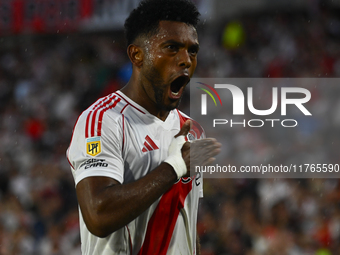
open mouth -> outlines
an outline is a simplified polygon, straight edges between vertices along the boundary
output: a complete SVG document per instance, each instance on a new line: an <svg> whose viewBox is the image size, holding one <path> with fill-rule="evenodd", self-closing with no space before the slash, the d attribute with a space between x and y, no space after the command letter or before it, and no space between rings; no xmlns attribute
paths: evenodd
<svg viewBox="0 0 340 255"><path fill-rule="evenodd" d="M173 96L177 96L179 95L181 90L190 80L189 76L183 75L177 78L172 82L170 87L171 93Z"/></svg>

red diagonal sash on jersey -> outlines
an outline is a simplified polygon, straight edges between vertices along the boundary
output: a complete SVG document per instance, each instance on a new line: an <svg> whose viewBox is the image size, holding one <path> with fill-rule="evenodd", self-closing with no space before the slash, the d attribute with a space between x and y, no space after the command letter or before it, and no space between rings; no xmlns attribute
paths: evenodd
<svg viewBox="0 0 340 255"><path fill-rule="evenodd" d="M172 237L174 228L179 214L181 209L184 208L184 202L187 196L192 189L192 180L184 184L181 180L178 183L174 184L170 190L163 195L152 216L149 221L144 241L138 255L147 255L151 254L164 255L166 254ZM187 119L178 112L180 119L180 129Z"/></svg>
<svg viewBox="0 0 340 255"><path fill-rule="evenodd" d="M184 206L184 201L187 196L192 188L192 181L185 184L180 180L178 183L174 184L170 190L163 195L152 216L149 221L144 241L138 255L151 255L149 254L166 255L173 233L174 228L180 211Z"/></svg>

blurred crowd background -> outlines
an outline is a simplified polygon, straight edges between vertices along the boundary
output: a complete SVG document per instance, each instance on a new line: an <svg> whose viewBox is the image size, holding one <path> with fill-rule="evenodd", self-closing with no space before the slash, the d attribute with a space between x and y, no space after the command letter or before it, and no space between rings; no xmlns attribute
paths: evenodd
<svg viewBox="0 0 340 255"><path fill-rule="evenodd" d="M80 255L78 211L73 179L65 155L77 116L99 97L110 93L122 87L129 78L131 72L122 29L97 29L95 25L90 29L78 30L72 27L69 31L20 31L3 29L0 22L0 148L0 255ZM340 255L340 179L226 179L206 179L204 183L205 194L200 203L198 225L202 255ZM283 8L279 0L277 5L270 4L270 8L263 8L226 13L213 20L211 16L214 8L228 8L228 1L212 1L214 7L198 1L203 15L199 31L200 49L196 77L340 77L340 11L333 1L296 1L305 5ZM320 104L313 106L320 109L319 116L328 125L318 129L318 123L308 123L305 133L296 137L292 152L285 155L288 159L302 153L305 158L322 157L329 163L339 163L340 145L339 133L340 121L340 92L324 94L319 86ZM225 152L226 158L234 163L245 158L259 159L285 141L285 135L280 135L273 139L268 139L258 130L254 131L238 129L234 132ZM189 93L186 93L181 105L181 110L189 114Z"/></svg>

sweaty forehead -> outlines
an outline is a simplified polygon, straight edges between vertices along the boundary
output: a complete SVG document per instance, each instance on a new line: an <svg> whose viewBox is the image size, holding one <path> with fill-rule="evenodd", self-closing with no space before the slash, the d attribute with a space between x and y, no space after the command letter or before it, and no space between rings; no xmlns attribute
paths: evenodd
<svg viewBox="0 0 340 255"><path fill-rule="evenodd" d="M189 41L193 43L198 43L198 38L196 30L193 26L187 24L182 22L172 21L160 21L157 33L150 38L152 41L159 42L170 40L174 40L178 41L183 42Z"/></svg>

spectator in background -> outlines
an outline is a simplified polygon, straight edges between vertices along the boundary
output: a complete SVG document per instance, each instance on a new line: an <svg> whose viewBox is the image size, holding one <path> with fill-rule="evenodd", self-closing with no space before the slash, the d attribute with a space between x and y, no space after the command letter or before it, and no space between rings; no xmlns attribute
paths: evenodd
<svg viewBox="0 0 340 255"><path fill-rule="evenodd" d="M69 143L75 118L84 110L113 82L120 88L124 83L119 75L120 68L128 63L123 37L103 33L60 36L32 36L29 40L19 37L0 37L0 139L1 143L0 162L0 254L53 254L47 249L40 253L42 244L51 243L51 232L56 231L62 239L65 249L60 253L66 255L80 253L77 201L74 192L74 183L69 173L69 166L64 157L64 153ZM272 254L289 238L288 254L340 254L339 208L340 188L338 179L306 180L207 180L204 187L205 193L199 209L198 227L202 248L202 254L230 254L237 249L227 240L231 235L236 247L241 245L243 254L260 255ZM244 42L234 50L226 49L218 37L224 30L200 30L200 44L205 50L200 52L200 64L195 72L198 77L326 77L340 77L339 16L337 9L318 9L318 15L311 15L302 11L245 14L235 18L242 25L244 32ZM318 109L317 121L327 124L322 126L307 125L308 129L292 131L290 135L301 138L295 140L293 155L303 159L305 150L310 157L326 155L328 162L338 163L340 147L339 137L339 90L329 90L326 86L311 93L318 96L313 99L313 106ZM243 133L236 131L227 136L228 146L223 154L229 162L236 162L246 154L257 155L258 147L250 141L245 141ZM285 135L277 135L275 140L266 140L264 134L257 132L246 135L255 138L263 145L261 153L268 151L277 154L277 144L285 144ZM277 218L277 203L286 213L282 217L285 222L294 222L296 228L282 229L272 219ZM266 202L265 190L272 191L271 186L285 187L279 201ZM32 119L38 121L42 127L38 141L33 139L25 124ZM42 216L48 198L59 200L59 206L51 209L52 218ZM324 139L317 141L310 139L324 133ZM183 112L188 112L188 108L182 108ZM55 231L55 225L61 226Z"/></svg>

